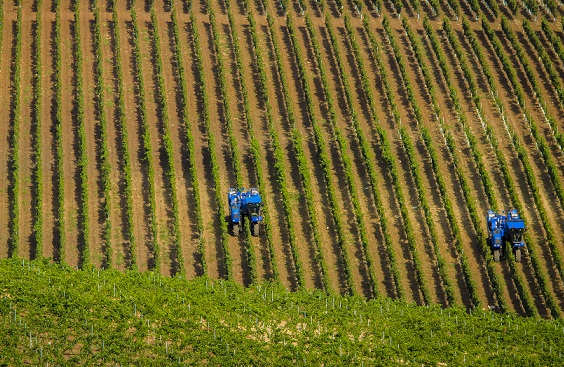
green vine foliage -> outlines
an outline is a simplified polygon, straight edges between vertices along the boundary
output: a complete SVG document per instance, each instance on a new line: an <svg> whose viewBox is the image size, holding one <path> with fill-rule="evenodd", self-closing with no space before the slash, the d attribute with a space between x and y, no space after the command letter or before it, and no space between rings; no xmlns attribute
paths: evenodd
<svg viewBox="0 0 564 367"><path fill-rule="evenodd" d="M126 124L123 70L121 58L119 24L117 9L113 6L112 17L112 31L113 41L112 48L114 52L114 65L117 77L117 98L118 102L116 107L117 113L116 130L121 142L121 151L123 163L123 171L125 203L126 228L124 229L125 235L125 240L127 241L129 248L130 261L128 262L127 267L132 270L137 270L137 242L134 234L133 211L132 179L131 164L131 159L128 147L129 136Z"/></svg>
<svg viewBox="0 0 564 367"><path fill-rule="evenodd" d="M182 238L181 234L178 201L177 184L176 167L174 151L170 129L170 124L168 112L168 102L166 96L165 82L163 74L163 65L158 22L154 7L151 11L151 22L153 33L153 38L152 40L157 78L158 102L161 113L161 119L163 126L164 133L162 137L166 155L165 159L167 168L168 184L171 195L173 222L172 241L174 252L176 255L175 262L172 267L173 274L185 275L184 258L182 248Z"/></svg>
<svg viewBox="0 0 564 367"><path fill-rule="evenodd" d="M401 282L401 278L397 264L396 255L391 237L389 224L386 216L383 202L379 188L379 176L376 170L374 154L360 124L358 115L354 108L354 101L350 85L342 56L336 35L327 15L325 23L326 28L341 78L347 105L353 126L356 139L358 141L365 166L368 172L371 190L379 217L385 243L388 260L396 295L400 299L405 299L405 291Z"/></svg>
<svg viewBox="0 0 564 367"><path fill-rule="evenodd" d="M158 239L158 234L156 212L156 208L154 168L154 161L152 153L152 142L148 120L146 106L146 102L144 76L142 70L141 58L140 35L139 31L136 11L132 8L131 15L133 30L133 53L135 60L135 73L137 85L138 101L138 111L140 115L142 128L143 154L147 166L149 206L150 216L150 230L151 242L153 249L153 258L155 271L160 272L161 266L161 257L160 247Z"/></svg>
<svg viewBox="0 0 564 367"><path fill-rule="evenodd" d="M230 30L231 44L235 57L237 68L237 77L240 85L244 108L244 119L247 125L247 131L250 137L250 151L257 179L259 192L266 192L266 183L263 171L263 160L259 141L256 136L255 129L251 116L251 104L249 96L249 90L243 72L245 69L238 40L238 34L236 30L236 26L232 11L228 11L228 18ZM263 204L262 208L263 216L263 222L269 250L269 257L273 281L280 281L280 276L277 261L275 255L274 242L269 213L269 202L267 197L263 194L262 198ZM227 8L231 9L230 1L226 0ZM256 281L251 279L252 284Z"/></svg>
<svg viewBox="0 0 564 367"><path fill-rule="evenodd" d="M81 265L88 265L90 262L90 243L89 239L90 235L89 198L88 165L88 160L86 142L86 136L84 116L84 96L83 73L83 64L81 33L80 22L81 24L80 3L78 0L74 5L73 41L74 70L76 77L76 84L75 86L76 98L74 102L76 107L76 117L78 140L78 161L80 196L78 222L79 220L79 241L82 245L83 250L79 254Z"/></svg>
<svg viewBox="0 0 564 367"><path fill-rule="evenodd" d="M180 365L218 364L289 365L299 363L319 365L388 365L400 360L410 364L493 365L557 365L562 358L561 346L564 333L562 320L545 320L477 310L469 314L461 308L419 307L399 301L334 296L318 291L287 292L282 286L274 284L258 284L247 290L231 281L213 281L203 278L188 281L178 277L168 278L152 273L85 270L76 271L68 267L37 261L30 262L4 258L0 263L0 281L3 285L3 293L0 297L0 324L4 332L0 336L3 361L13 366L26 359L32 365L62 365L70 363L127 364L134 360L139 364ZM123 333L134 328L136 333Z"/></svg>
<svg viewBox="0 0 564 367"><path fill-rule="evenodd" d="M94 90L95 98L94 102L98 121L100 125L101 134L100 149L101 170L104 202L103 201L102 208L105 218L102 229L102 236L105 252L102 266L111 266L112 262L112 256L111 235L112 231L110 218L112 205L111 196L111 189L110 174L111 168L109 162L107 117L105 112L103 103L104 99L102 61L102 46L100 11L97 7L94 10L94 47L96 56L94 60L95 76L95 83Z"/></svg>
<svg viewBox="0 0 564 367"><path fill-rule="evenodd" d="M210 161L216 196L216 204L218 209L217 218L220 229L220 239L223 252L223 257L225 269L225 275L228 280L233 277L232 260L228 245L229 238L227 222L225 218L226 214L224 203L224 196L218 194L222 192L219 174L219 165L216 154L217 149L215 137L211 129L209 96L206 87L206 82L204 72L204 66L202 46L200 40L200 36L196 22L196 19L192 11L190 14L191 23L190 23L193 34L193 39L197 69L197 77L200 88L200 94L199 96L203 111L200 117L204 125L207 137L210 154Z"/></svg>
<svg viewBox="0 0 564 367"><path fill-rule="evenodd" d="M32 106L33 110L32 121L35 125L31 128L35 133L33 137L34 162L35 166L33 170L33 183L35 186L35 194L33 200L34 204L33 235L32 243L35 245L35 258L43 258L43 166L42 145L43 147L42 132L42 87L41 82L43 73L42 70L42 47L41 43L42 37L42 17L38 15L36 22L33 46L36 52L32 55L34 67L33 74L33 89ZM37 6L38 10L41 6L41 0L37 0ZM0 9L3 5L0 1ZM3 32L0 25L0 33ZM0 17L0 24L2 20Z"/></svg>
<svg viewBox="0 0 564 367"><path fill-rule="evenodd" d="M406 151L413 177L415 181L421 206L425 214L426 222L433 247L433 251L436 258L438 268L446 298L447 305L454 305L455 301L454 290L450 279L447 273L446 263L441 253L438 236L435 224L427 198L427 194L422 181L422 174L418 163L415 156L415 151L414 144L407 130L404 126L400 126L399 130L402 143ZM394 35L389 27L385 27L385 31L399 69L406 93L422 136L424 128L423 123L421 109L416 99L401 51ZM363 25L372 47L372 56L376 61L383 80L389 79L381 57L380 48L375 36L371 32L368 21L364 20ZM393 95L389 81L383 83L386 87L386 94L391 104L395 105ZM391 109L396 112L396 107ZM395 119L399 119L398 115Z"/></svg>
<svg viewBox="0 0 564 367"><path fill-rule="evenodd" d="M314 139L327 188L329 199L337 234L337 242L339 246L348 289L351 295L355 293L354 281L352 277L351 265L351 261L348 254L348 244L345 240L344 224L337 201L337 197L336 186L333 181L331 170L332 163L326 150L326 144L319 125L316 120L313 104L313 98L307 78L308 73L306 69L303 55L298 43L295 27L293 23L293 17L288 15L286 25L290 36L293 52L296 58L300 80L306 104L306 108L309 120L313 128ZM297 144L300 148L298 158L300 165L300 170L302 178L310 174L310 170L306 161L300 137L297 128L294 128L295 140L301 144Z"/></svg>
<svg viewBox="0 0 564 367"><path fill-rule="evenodd" d="M15 43L12 68L12 76L10 89L10 108L13 112L9 122L9 133L8 142L10 155L8 161L9 203L9 233L8 250L9 256L18 257L20 240L19 232L20 220L20 131L21 109L21 59L22 37L22 13L21 4L18 4L16 23Z"/></svg>
<svg viewBox="0 0 564 367"><path fill-rule="evenodd" d="M456 250L460 263L466 286L473 306L478 305L480 301L478 297L476 288L477 286L470 270L468 259L462 244L461 231L454 212L454 206L449 196L445 181L440 171L438 158L431 133L428 129L422 129L422 136L431 160L431 164L437 183L441 197L450 225L453 238L453 244ZM402 23L409 39L420 69L423 74L425 83L433 105L433 111L438 122L441 121L441 109L438 102L435 85L425 57L423 55L421 43L405 19ZM448 137L448 131L443 135L446 144Z"/></svg>

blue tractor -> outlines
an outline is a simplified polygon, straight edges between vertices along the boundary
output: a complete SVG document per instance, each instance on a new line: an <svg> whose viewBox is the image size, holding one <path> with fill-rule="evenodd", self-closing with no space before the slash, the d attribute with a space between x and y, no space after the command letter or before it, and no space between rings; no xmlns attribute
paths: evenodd
<svg viewBox="0 0 564 367"><path fill-rule="evenodd" d="M253 236L259 236L259 224L263 219L261 212L262 199L261 198L258 189L254 188L247 190L243 188L236 189L231 187L228 192L228 201L230 209L230 221L234 235L237 236L242 229L244 216L247 216L249 220L251 232Z"/></svg>
<svg viewBox="0 0 564 367"><path fill-rule="evenodd" d="M502 252L504 251L506 242L511 244L512 249L515 254L515 259L517 262L521 262L522 248L526 245L523 240L523 236L525 229L525 222L520 218L516 209L514 209L507 212L503 211L500 215L492 210L488 210L487 218L489 235L488 240L493 252L494 258L495 261L499 261Z"/></svg>

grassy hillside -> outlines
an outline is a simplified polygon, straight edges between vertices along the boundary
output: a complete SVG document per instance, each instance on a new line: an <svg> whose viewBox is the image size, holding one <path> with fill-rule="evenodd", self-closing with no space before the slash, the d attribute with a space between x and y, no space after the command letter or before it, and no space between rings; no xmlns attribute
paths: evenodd
<svg viewBox="0 0 564 367"><path fill-rule="evenodd" d="M320 292L289 292L279 285L265 284L246 289L232 282L197 279L166 278L152 273L101 271L94 269L77 270L47 262L7 259L0 261L0 323L3 331L0 336L0 359L3 365L114 365L118 364L155 365L231 364L272 365L437 365L442 362L453 365L558 365L563 363L564 321L520 317L510 314L502 315L480 309L468 314L465 310L418 306L387 300L372 300L328 295Z"/></svg>

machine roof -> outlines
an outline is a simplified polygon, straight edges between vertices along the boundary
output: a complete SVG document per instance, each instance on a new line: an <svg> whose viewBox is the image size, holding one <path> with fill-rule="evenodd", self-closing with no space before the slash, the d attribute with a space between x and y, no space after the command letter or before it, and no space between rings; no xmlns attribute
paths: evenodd
<svg viewBox="0 0 564 367"><path fill-rule="evenodd" d="M509 228L513 228L517 229L521 228L525 228L525 225L523 221L522 220L518 220L512 221L514 220L508 220L507 223L507 227Z"/></svg>

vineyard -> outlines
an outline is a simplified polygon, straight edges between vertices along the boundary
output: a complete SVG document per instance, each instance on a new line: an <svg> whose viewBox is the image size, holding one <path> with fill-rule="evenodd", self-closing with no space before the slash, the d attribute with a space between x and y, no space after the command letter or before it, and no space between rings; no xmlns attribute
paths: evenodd
<svg viewBox="0 0 564 367"><path fill-rule="evenodd" d="M152 272L121 272L114 269L102 271L89 267L77 271L67 266L40 260L1 259L0 264L0 282L5 285L0 296L1 362L6 365L71 366L79 364L106 365L167 365L174 366L250 364L263 366L318 365L368 365L395 366L399 364L438 365L560 365L563 359L564 322L560 319L546 320L480 310L469 312L459 307L445 309L436 305L422 307L396 300L330 295L323 291L301 290L290 292L280 284L264 283L243 288L236 282L199 277L192 280L165 277Z"/></svg>
<svg viewBox="0 0 564 367"><path fill-rule="evenodd" d="M249 287L271 281L293 291L318 289L328 294L400 300L414 304L489 310L558 319L564 310L564 45L564 4L553 0L424 0L156 0L0 0L0 212L0 258L47 259L70 266L89 269L150 270L168 277L224 279ZM527 225L525 254L519 263L509 250L500 262L494 261L487 239L486 211L516 208ZM229 187L258 187L264 202L260 237L252 236L248 223L237 238L230 233L227 193Z"/></svg>

